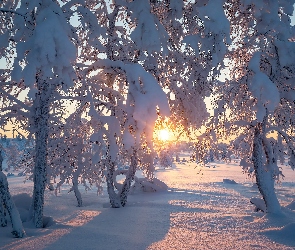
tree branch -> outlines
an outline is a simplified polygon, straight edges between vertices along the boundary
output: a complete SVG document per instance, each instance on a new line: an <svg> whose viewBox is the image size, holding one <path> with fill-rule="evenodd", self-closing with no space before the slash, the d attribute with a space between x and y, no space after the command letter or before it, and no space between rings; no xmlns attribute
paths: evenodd
<svg viewBox="0 0 295 250"><path fill-rule="evenodd" d="M0 12L9 13L11 13L19 15L24 17L25 19L25 15L22 14L13 10L9 10L0 8Z"/></svg>
<svg viewBox="0 0 295 250"><path fill-rule="evenodd" d="M19 100L5 91L6 90L0 89L0 93L1 93L5 95L12 101L13 101L20 106L26 110L29 111L29 107Z"/></svg>

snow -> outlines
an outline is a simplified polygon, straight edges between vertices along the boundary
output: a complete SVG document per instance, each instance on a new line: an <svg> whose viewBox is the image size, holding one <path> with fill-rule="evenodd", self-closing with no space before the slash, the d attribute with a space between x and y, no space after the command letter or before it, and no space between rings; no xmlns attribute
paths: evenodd
<svg viewBox="0 0 295 250"><path fill-rule="evenodd" d="M160 22L155 18L153 14L151 14L150 8L150 3L146 0L136 0L129 3L129 7L132 11L131 17L137 20L137 25L130 35L131 38L140 49L145 50L150 54L154 51L160 52L162 49L166 51L168 46L166 44L168 39L168 35L166 31Z"/></svg>
<svg viewBox="0 0 295 250"><path fill-rule="evenodd" d="M73 79L77 78L72 66L77 56L76 48L70 39L71 35L71 28L68 24L66 19L62 14L60 7L57 4L50 1L45 1L37 5L41 6L35 21L37 25L33 31L31 36L24 38L24 23L22 18L21 20L16 19L16 25L18 29L15 39L22 41L17 43L16 48L17 57L15 58L14 67L12 72L13 80L19 80L21 75L24 80L26 86L32 89L29 94L33 99L36 91L34 85L36 81L36 74L40 69L42 72L42 78L47 79L58 78L59 83L65 84L68 88L73 86ZM26 63L21 73L18 62L25 59ZM18 11L23 12L29 4L22 3Z"/></svg>
<svg viewBox="0 0 295 250"><path fill-rule="evenodd" d="M268 108L270 112L273 112L278 105L280 100L280 98L278 90L275 84L269 79L267 75L261 72L255 72L255 74L249 87L250 90L253 94L259 101L257 105L257 120L261 122L262 121L264 116L265 116L265 108Z"/></svg>
<svg viewBox="0 0 295 250"><path fill-rule="evenodd" d="M226 184L238 184L234 181L236 180L227 179L223 179L223 182Z"/></svg>
<svg viewBox="0 0 295 250"><path fill-rule="evenodd" d="M295 223L290 223L281 228L268 230L264 231L263 234L264 234L270 238L278 242L286 242L287 244L294 245L294 237L295 227Z"/></svg>
<svg viewBox="0 0 295 250"><path fill-rule="evenodd" d="M158 179L168 185L168 191L152 192L135 192L128 197L127 205L123 208L115 209L110 207L105 187L102 195L97 196L95 188L86 192L83 187L79 187L83 198L83 207L76 207L76 200L73 193L68 193L70 185L63 185L58 196L48 190L45 193L45 205L44 216L45 228L37 229L29 222L23 222L27 237L21 239L12 238L11 230L11 223L6 227L0 227L0 249L109 249L246 249L295 249L295 212L286 207L295 200L295 187L294 178L295 174L290 167L282 166L286 177L282 182L276 185L276 192L282 208L282 215L271 215L260 212L254 212L255 206L249 202L252 197L262 198L253 180L242 174L242 170L238 163L210 163L210 167L202 167L188 161L185 163L175 163L172 168L161 169L157 168L155 175ZM14 197L15 204L19 208L21 217L29 210L30 197L21 193L31 194L33 186L32 182L23 183L24 177L18 177L16 172L14 177L8 177L10 191ZM224 183L224 179L233 180L237 183L233 185ZM189 155L180 153L180 157L188 159Z"/></svg>
<svg viewBox="0 0 295 250"><path fill-rule="evenodd" d="M266 210L266 206L264 200L260 198L259 198L254 197L250 199L250 202L255 205L255 211L259 211L259 210L263 212L267 211Z"/></svg>
<svg viewBox="0 0 295 250"><path fill-rule="evenodd" d="M256 51L253 55L248 65L249 69L253 71L254 75L252 80L249 84L249 88L253 95L259 100L255 108L256 108L257 112L256 116L257 120L261 122L266 113L265 108L268 108L270 112L273 112L278 105L280 100L280 95L276 86L269 78L267 75L260 71L260 59L261 53Z"/></svg>

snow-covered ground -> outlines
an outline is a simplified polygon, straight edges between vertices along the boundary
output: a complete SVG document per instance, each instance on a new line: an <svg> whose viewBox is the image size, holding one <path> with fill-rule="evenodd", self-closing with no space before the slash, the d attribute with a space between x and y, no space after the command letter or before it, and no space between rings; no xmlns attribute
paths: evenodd
<svg viewBox="0 0 295 250"><path fill-rule="evenodd" d="M57 197L52 191L46 191L45 202L45 212L47 227L42 229L35 229L30 223L24 223L26 237L21 239L12 238L10 223L7 227L0 228L0 249L70 249L130 250L153 249L279 249L295 249L295 211L284 208L295 199L295 173L288 167L284 167L285 179L282 183L276 185L276 190L284 213L279 216L272 216L259 212L254 212L254 207L250 202L250 197L260 197L257 189L251 180L241 173L241 169L237 163L212 163L206 167L196 167L196 163L187 163L185 164L177 164L171 169L160 169L156 170L156 176L170 187L168 192L148 193L137 193L129 196L127 206L119 209L110 208L105 190L102 196L96 196L96 189L86 192L81 188L84 207L76 207L76 200L73 193L68 194L69 186L64 185ZM13 195L24 193L32 193L32 182L22 183L23 177L9 177L10 190ZM16 203L20 207L20 214L25 215L27 208L22 196ZM234 180L235 184L223 179ZM295 209L295 205L291 208Z"/></svg>

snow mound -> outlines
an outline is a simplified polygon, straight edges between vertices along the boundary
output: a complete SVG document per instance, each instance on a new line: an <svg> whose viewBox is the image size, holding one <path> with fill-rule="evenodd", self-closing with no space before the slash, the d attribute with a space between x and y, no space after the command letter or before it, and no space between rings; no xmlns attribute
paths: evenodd
<svg viewBox="0 0 295 250"><path fill-rule="evenodd" d="M254 211L256 212L260 211L264 212L266 211L266 207L265 203L263 199L259 198L252 197L250 200L250 203L254 205L255 205L255 207Z"/></svg>
<svg viewBox="0 0 295 250"><path fill-rule="evenodd" d="M295 200L293 200L290 204L285 207L288 208L291 210L295 210Z"/></svg>
<svg viewBox="0 0 295 250"><path fill-rule="evenodd" d="M234 180L230 179L223 179L223 183L228 184L236 184L238 183Z"/></svg>
<svg viewBox="0 0 295 250"><path fill-rule="evenodd" d="M19 212L20 218L22 222L26 222L28 217L29 217L29 210L31 205L32 199L32 197L26 193L21 193L16 195L15 195L12 197L15 204Z"/></svg>
<svg viewBox="0 0 295 250"><path fill-rule="evenodd" d="M150 180L146 178L139 178L135 176L135 182L133 186L132 187L132 191L134 192L138 191L149 192L153 192L166 191L168 190L168 186L163 182L156 178L155 178L152 180Z"/></svg>
<svg viewBox="0 0 295 250"><path fill-rule="evenodd" d="M295 240L294 242L295 236L295 222L292 222L282 227L277 229L266 230L262 233L265 235L270 238L274 241L288 245L294 247L295 245Z"/></svg>
<svg viewBox="0 0 295 250"><path fill-rule="evenodd" d="M16 195L15 195L12 197L16 207L17 207L22 222L28 222L29 214L30 207L32 202L32 198L29 194L25 193L21 193ZM43 216L43 228L46 228L51 226L55 224L55 222L52 217Z"/></svg>
<svg viewBox="0 0 295 250"><path fill-rule="evenodd" d="M43 228L47 228L56 224L53 218L51 217L43 216Z"/></svg>

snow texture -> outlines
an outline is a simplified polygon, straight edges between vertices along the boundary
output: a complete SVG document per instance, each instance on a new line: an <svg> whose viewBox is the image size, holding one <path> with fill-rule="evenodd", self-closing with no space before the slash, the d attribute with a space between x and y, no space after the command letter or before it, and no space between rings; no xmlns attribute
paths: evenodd
<svg viewBox="0 0 295 250"><path fill-rule="evenodd" d="M252 189L253 181L242 174L238 163L223 164L215 162L216 168L201 168L201 175L195 168L195 163L181 164L177 163L174 168L157 170L155 177L168 185L168 192L136 192L129 196L127 205L121 209L114 209L109 207L108 196L105 189L101 196L96 196L96 190L83 191L83 187L80 188L84 203L84 207L77 207L74 194L68 192L69 187L66 185L61 187L61 193L56 197L54 193L46 190L45 209L45 220L46 228L36 230L30 221L23 223L28 237L23 240L12 238L10 232L10 220L7 227L0 228L0 249L90 249L99 249L103 250L112 249L146 249L150 250L167 249L260 249L275 249L290 250L295 248L294 235L295 212L283 207L283 215L275 215L271 216L253 211L253 206L249 201L253 196L259 197L258 189ZM276 188L281 203L284 207L291 202L294 195L294 173L290 168L283 166L287 178ZM25 192L30 193L32 182L23 183L23 177L9 177L9 184L14 195ZM20 212L25 212L31 201L30 197L22 195L13 196ZM235 179L240 185L223 185L224 176L229 179ZM189 156L182 153L179 157L189 159ZM136 178L143 178L140 174Z"/></svg>

